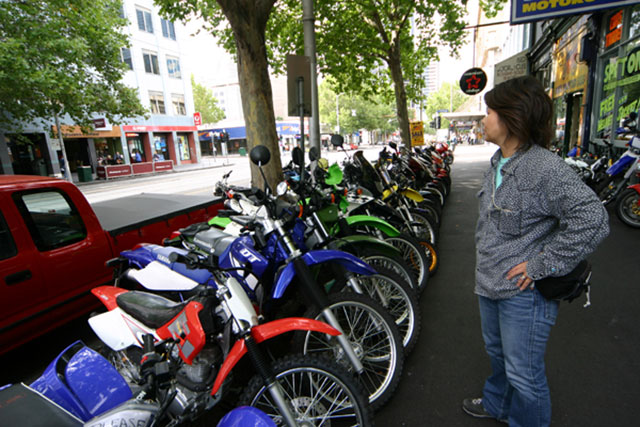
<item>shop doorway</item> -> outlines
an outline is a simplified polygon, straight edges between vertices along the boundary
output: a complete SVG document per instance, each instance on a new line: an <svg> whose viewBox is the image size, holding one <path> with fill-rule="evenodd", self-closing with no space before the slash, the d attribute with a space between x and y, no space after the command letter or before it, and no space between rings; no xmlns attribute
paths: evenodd
<svg viewBox="0 0 640 427"><path fill-rule="evenodd" d="M156 161L170 160L170 156L167 143L167 139L166 135L161 135L157 134L159 135L154 135L154 139L153 150L154 148L153 159Z"/></svg>
<svg viewBox="0 0 640 427"><path fill-rule="evenodd" d="M138 163L144 161L145 157L144 147L142 139L138 136L127 136L127 145L129 152L131 163Z"/></svg>
<svg viewBox="0 0 640 427"><path fill-rule="evenodd" d="M91 164L88 147L88 140L85 138L73 138L64 140L65 151L71 172L76 172L79 166L91 166Z"/></svg>

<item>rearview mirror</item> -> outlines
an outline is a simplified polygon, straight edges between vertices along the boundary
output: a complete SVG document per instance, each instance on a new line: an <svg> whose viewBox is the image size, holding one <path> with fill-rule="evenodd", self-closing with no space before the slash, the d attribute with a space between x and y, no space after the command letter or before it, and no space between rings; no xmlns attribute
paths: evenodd
<svg viewBox="0 0 640 427"><path fill-rule="evenodd" d="M394 142L389 142L389 144L388 145L393 149L397 151L397 144Z"/></svg>
<svg viewBox="0 0 640 427"><path fill-rule="evenodd" d="M267 164L270 160L271 155L269 150L266 146L262 145L258 145L251 149L250 158L252 162L258 166L263 166Z"/></svg>
<svg viewBox="0 0 640 427"><path fill-rule="evenodd" d="M335 134L331 136L331 144L336 147L342 147L344 143L344 139L341 135Z"/></svg>
<svg viewBox="0 0 640 427"><path fill-rule="evenodd" d="M318 148L314 146L315 147L311 147L309 151L309 160L312 162L316 160L320 157Z"/></svg>

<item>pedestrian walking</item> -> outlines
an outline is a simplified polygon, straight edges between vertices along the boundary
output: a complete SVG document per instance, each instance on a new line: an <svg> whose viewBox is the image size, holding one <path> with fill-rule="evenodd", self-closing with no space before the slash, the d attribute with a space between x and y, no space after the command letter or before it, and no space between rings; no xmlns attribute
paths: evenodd
<svg viewBox="0 0 640 427"><path fill-rule="evenodd" d="M499 148L492 158L479 196L479 217L476 230L476 277L475 292L478 296L482 333L492 372L485 382L481 397L464 399L463 410L474 417L498 419L512 426L549 426L551 418L551 400L545 372L544 356L549 333L558 313L558 301L545 299L535 287L535 281L546 277L567 275L588 254L592 252L609 231L607 213L596 196L561 159L547 149L552 137L552 102L539 82L532 75L513 79L500 84L486 94L487 114L483 120L485 140L496 144Z"/></svg>

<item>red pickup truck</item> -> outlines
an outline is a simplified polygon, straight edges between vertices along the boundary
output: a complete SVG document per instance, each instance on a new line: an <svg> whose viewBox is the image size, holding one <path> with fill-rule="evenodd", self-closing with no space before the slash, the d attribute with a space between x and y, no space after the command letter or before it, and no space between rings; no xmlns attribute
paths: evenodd
<svg viewBox="0 0 640 427"><path fill-rule="evenodd" d="M105 266L105 261L141 242L159 243L173 231L193 223L204 221L215 215L222 206L220 199L198 196L143 194L90 205L84 196L76 186L64 180L36 176L0 175L0 355L99 306L97 299L89 291L112 280L112 271Z"/></svg>

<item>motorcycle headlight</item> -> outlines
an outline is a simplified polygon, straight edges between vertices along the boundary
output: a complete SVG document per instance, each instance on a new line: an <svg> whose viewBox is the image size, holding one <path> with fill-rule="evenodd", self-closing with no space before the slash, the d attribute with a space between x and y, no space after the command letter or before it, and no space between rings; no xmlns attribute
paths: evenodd
<svg viewBox="0 0 640 427"><path fill-rule="evenodd" d="M278 197L282 196L287 193L288 187L288 183L285 181L283 181L279 183L276 188L276 194Z"/></svg>

